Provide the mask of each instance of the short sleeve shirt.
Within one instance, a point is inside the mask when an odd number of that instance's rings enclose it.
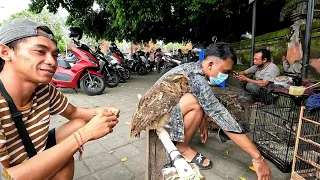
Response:
[[[253,74],[254,72],[256,80],[265,80],[270,82],[274,82],[275,78],[280,75],[280,72],[278,67],[274,63],[270,63],[269,65],[262,69],[260,69],[255,65],[246,70],[248,74]]]
[[[50,84],[38,86],[33,94],[33,96],[29,102],[23,107],[17,107],[20,112],[22,113],[23,117],[22,119],[28,132],[33,144],[35,148],[38,153],[42,152],[45,148],[48,135],[50,119],[50,115],[58,115],[62,113],[67,107],[69,103],[68,99],[63,94]],[[25,161],[29,158],[13,121],[11,117],[11,114],[7,103],[0,93],[0,162],[9,160],[11,167],[19,164]]]

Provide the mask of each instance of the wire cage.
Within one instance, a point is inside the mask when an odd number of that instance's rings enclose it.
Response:
[[[234,87],[230,87],[220,88],[212,87],[213,90],[215,95],[222,104],[227,108],[230,113],[236,120],[245,132],[248,133],[250,132],[250,126],[254,124],[253,122],[253,118],[254,110],[256,109],[256,105],[255,105],[251,95],[244,91],[244,90]],[[211,121],[207,121],[209,131],[212,132],[216,132],[220,127],[215,123]]]
[[[302,106],[299,121],[295,146],[291,178],[293,180],[320,180],[320,110],[313,112],[309,112],[305,111],[305,107]]]
[[[297,97],[281,93],[277,93],[269,92],[271,93],[266,93],[260,97],[264,104],[257,108],[256,118],[255,119],[253,137],[253,141],[262,154],[264,156],[276,165],[279,170],[285,173],[291,172],[292,163],[292,159],[294,152],[295,139],[299,116],[299,111],[301,104],[305,103],[306,98],[301,96]]]

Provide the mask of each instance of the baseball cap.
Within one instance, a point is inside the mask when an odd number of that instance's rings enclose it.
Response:
[[[25,38],[39,36],[43,36],[50,39],[56,43],[58,42],[55,39],[53,34],[49,28],[41,23],[35,21],[29,18],[16,18],[16,19],[6,22],[1,26],[0,27],[0,43],[6,45],[11,42]]]

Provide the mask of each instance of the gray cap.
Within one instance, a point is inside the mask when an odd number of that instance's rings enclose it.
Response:
[[[57,43],[55,39],[53,34],[49,34],[45,32],[41,32],[44,31],[51,31],[48,27],[38,22],[36,22],[28,18],[16,18],[16,19],[6,22],[0,27],[0,43],[5,45],[14,41],[25,38],[37,36],[43,36],[48,38]],[[41,31],[38,29],[43,30]]]

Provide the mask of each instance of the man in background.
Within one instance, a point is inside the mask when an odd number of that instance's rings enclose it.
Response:
[[[278,67],[271,60],[271,53],[269,50],[265,49],[260,49],[258,50],[257,50],[254,56],[254,66],[251,67],[244,71],[242,71],[235,75],[234,77],[240,80],[241,81],[246,83],[245,87],[246,91],[250,92],[251,94],[255,96],[259,96],[260,94],[260,88],[269,85],[269,84],[274,82],[275,78],[280,75],[280,72]],[[256,79],[252,79],[246,76],[246,75],[250,75],[248,74],[254,74]]]

